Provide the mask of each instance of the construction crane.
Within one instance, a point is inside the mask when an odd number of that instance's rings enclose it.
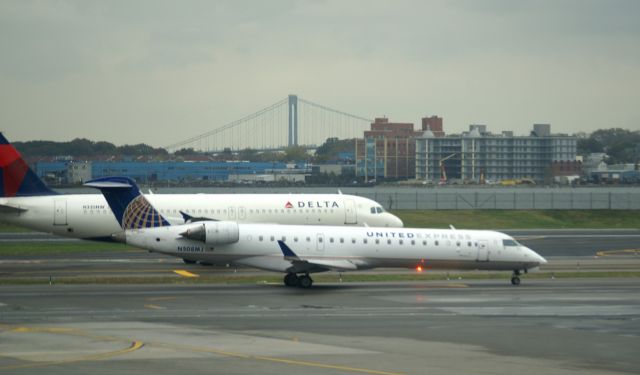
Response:
[[[457,153],[452,154],[441,159],[440,159],[439,163],[440,171],[440,180],[438,184],[443,185],[447,183],[447,179],[446,172],[444,165],[444,161],[445,161],[457,155]]]

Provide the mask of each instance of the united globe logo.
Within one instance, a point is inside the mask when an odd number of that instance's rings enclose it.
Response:
[[[123,229],[127,229],[150,228],[155,227],[168,226],[169,224],[150,204],[141,194],[133,200],[131,202],[127,207],[124,213],[122,225]]]

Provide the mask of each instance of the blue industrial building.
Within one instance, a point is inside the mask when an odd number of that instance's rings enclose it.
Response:
[[[37,175],[43,179],[56,180],[62,183],[78,183],[89,179],[110,176],[125,176],[130,177],[141,183],[159,181],[172,181],[176,182],[191,181],[228,181],[230,175],[240,175],[278,173],[284,170],[293,172],[297,170],[306,171],[307,165],[295,165],[279,162],[242,162],[238,161],[220,162],[181,162],[177,161],[157,162],[107,162],[101,161],[85,162],[55,161],[53,162],[37,162],[35,168]]]

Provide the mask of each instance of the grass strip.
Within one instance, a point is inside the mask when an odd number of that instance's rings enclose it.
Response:
[[[402,219],[405,227],[428,228],[448,228],[451,223],[459,229],[601,229],[640,228],[640,210],[396,210],[392,212]]]
[[[212,276],[201,276],[197,278],[187,278],[175,276],[151,276],[147,277],[135,276],[74,277],[52,277],[52,284],[61,285],[108,284],[234,284],[282,283],[282,275],[264,276],[234,276],[230,275]],[[502,279],[509,281],[511,272],[484,272],[482,273],[449,273],[447,278],[446,274],[441,273],[403,274],[343,274],[341,283],[355,282],[395,282],[418,281],[442,281],[487,280]],[[523,280],[530,279],[559,279],[582,278],[640,278],[640,271],[569,271],[565,272],[540,272],[532,273],[522,276]],[[0,285],[36,285],[49,284],[49,278],[45,277],[38,278],[0,278]],[[313,275],[314,281],[318,283],[332,283],[339,282],[339,275]]]
[[[0,256],[25,256],[48,255],[56,255],[74,253],[104,252],[140,251],[142,251],[138,249],[121,243],[81,241],[79,242],[12,242],[3,243],[0,247]]]

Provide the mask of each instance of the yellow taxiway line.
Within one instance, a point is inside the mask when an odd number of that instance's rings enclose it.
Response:
[[[618,255],[631,254],[640,255],[640,249],[625,249],[621,250],[617,250],[599,251],[595,254],[598,256],[607,256]]]
[[[185,270],[174,270],[173,272],[184,277],[199,277],[199,275],[197,274],[195,274]]]

